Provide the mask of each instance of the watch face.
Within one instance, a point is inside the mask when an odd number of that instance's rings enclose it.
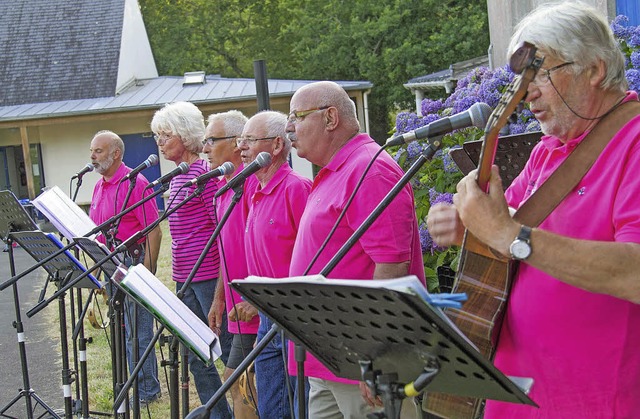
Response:
[[[531,253],[531,248],[530,244],[525,241],[521,240],[517,240],[512,243],[510,250],[513,258],[519,260],[526,259]]]

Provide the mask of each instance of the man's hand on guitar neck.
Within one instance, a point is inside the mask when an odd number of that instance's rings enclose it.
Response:
[[[464,227],[479,240],[506,257],[510,255],[509,248],[520,229],[520,224],[511,217],[504,193],[498,168],[495,164],[492,168],[488,194],[481,190],[476,181],[476,170],[472,171],[457,184],[457,192],[453,198],[454,204]]]

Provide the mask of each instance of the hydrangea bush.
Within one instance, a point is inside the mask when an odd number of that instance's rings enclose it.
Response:
[[[615,18],[611,24],[612,31],[618,40],[620,47],[626,58],[626,76],[630,90],[640,91],[640,26],[631,26],[627,25],[629,20],[626,16],[620,15]]]
[[[457,263],[458,249],[454,248],[443,249],[435,245],[428,231],[425,220],[430,206],[440,202],[451,202],[456,185],[463,175],[459,171],[449,155],[449,150],[460,147],[465,142],[481,139],[483,132],[480,128],[467,128],[445,135],[442,139],[442,147],[431,161],[427,162],[412,180],[416,201],[417,216],[420,221],[419,230],[429,291],[438,290],[438,281],[436,270],[438,266],[451,266],[455,271]],[[459,80],[453,93],[447,99],[424,99],[421,105],[422,117],[412,112],[400,112],[396,118],[395,134],[401,134],[414,130],[439,119],[465,111],[477,102],[483,102],[495,109],[506,88],[516,75],[507,66],[492,70],[486,67],[478,67]],[[631,90],[640,91],[640,27],[626,25],[629,19],[624,16],[618,16],[610,25],[627,59],[626,76]],[[501,132],[504,135],[540,131],[540,125],[526,105],[515,114]],[[406,171],[429,144],[417,140],[409,145],[389,150],[397,161]]]

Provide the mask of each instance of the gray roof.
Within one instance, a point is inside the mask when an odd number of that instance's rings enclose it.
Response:
[[[447,69],[410,79],[404,86],[405,88],[412,89],[420,89],[427,90],[435,88],[440,88],[464,78],[470,71],[479,66],[487,66],[489,63],[488,56],[483,56],[459,62],[453,64]]]
[[[89,99],[66,100],[8,106],[0,106],[0,121],[12,121],[114,112],[120,112],[145,109],[156,109],[167,103],[178,101],[190,101],[196,105],[256,99],[256,88],[254,79],[229,78],[213,75],[208,75],[204,84],[183,85],[183,77],[168,76],[140,81],[124,90],[120,95]],[[311,82],[310,80],[278,80],[272,79],[267,82],[270,97],[290,96],[300,87]],[[367,81],[336,81],[346,90],[369,90],[373,85]]]
[[[0,94],[0,105],[16,105],[28,103],[39,103],[75,99],[113,96],[116,89],[125,0],[1,0],[0,5]]]

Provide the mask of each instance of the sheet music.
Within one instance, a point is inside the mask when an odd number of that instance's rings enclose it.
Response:
[[[221,354],[220,342],[214,332],[203,322],[172,292],[141,263],[130,268],[119,283],[129,294],[153,313],[174,335],[178,337],[197,355],[206,363],[215,361]],[[118,281],[119,275],[114,275],[114,279]]]
[[[91,231],[97,227],[93,220],[57,186],[52,186],[32,201],[33,205],[43,214],[45,215],[64,237],[71,241],[75,237],[81,237],[85,236]],[[95,234],[90,237],[95,238]]]

